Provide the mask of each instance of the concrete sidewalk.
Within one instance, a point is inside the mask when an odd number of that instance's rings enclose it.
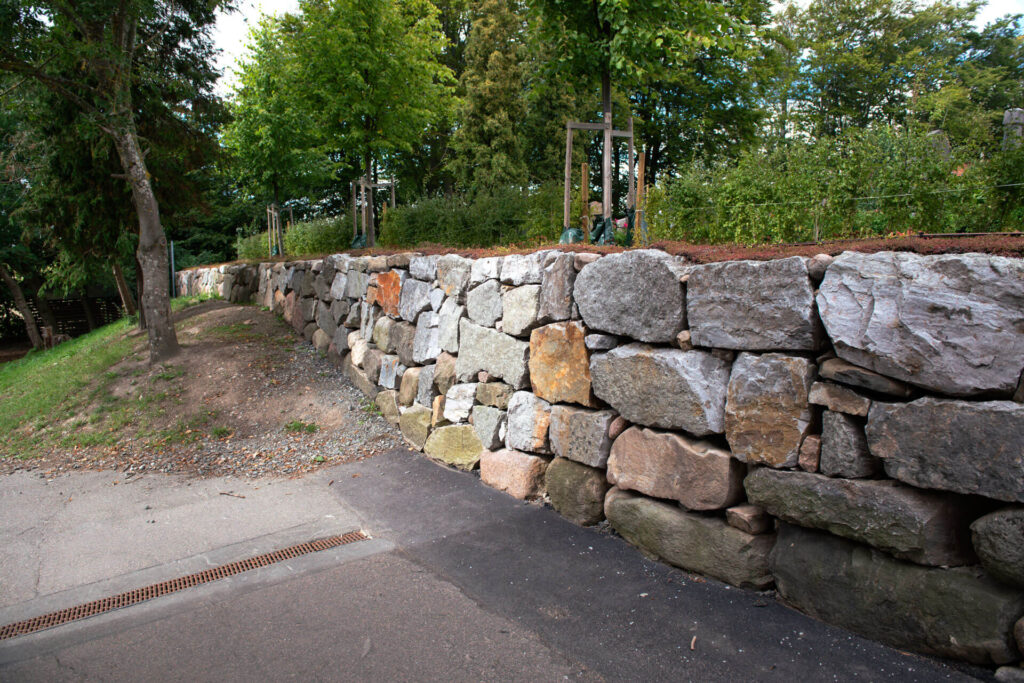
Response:
[[[0,480],[0,587],[0,622],[5,623],[329,534],[364,528],[374,539],[315,553],[55,629],[0,642],[0,680],[236,680],[298,678],[321,680],[788,680],[966,680],[989,673],[902,653],[808,618],[777,603],[772,596],[729,587],[647,560],[616,536],[571,525],[549,509],[520,502],[482,485],[475,476],[442,468],[414,453],[398,451],[296,480],[251,482],[149,476],[127,487],[112,474],[75,474],[47,483],[22,474]]]

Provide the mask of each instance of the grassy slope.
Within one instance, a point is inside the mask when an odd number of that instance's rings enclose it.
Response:
[[[130,320],[123,319],[46,351],[34,352],[23,358],[0,366],[0,457],[33,457],[53,446],[72,448],[76,446],[107,445],[115,443],[126,424],[137,419],[140,405],[126,406],[124,401],[115,401],[107,389],[116,376],[108,370],[145,344],[144,337],[132,339],[125,335],[134,326]],[[177,311],[211,297],[183,297],[172,301],[172,310]],[[90,414],[69,425],[63,424],[91,406]],[[100,429],[81,430],[87,423]],[[147,399],[163,399],[162,394]],[[161,379],[171,379],[158,374]]]

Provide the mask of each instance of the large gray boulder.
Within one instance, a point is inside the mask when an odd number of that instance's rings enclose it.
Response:
[[[726,508],[741,500],[743,495],[742,481],[747,468],[726,451],[707,442],[672,433],[661,432],[639,427],[631,427],[623,432],[613,443],[607,465],[609,482],[620,488],[636,491],[656,498],[677,500],[686,508],[692,510],[713,510]]]
[[[874,403],[870,411],[866,430],[869,448],[873,455],[882,458],[885,470],[889,476],[922,488],[933,488],[980,495],[1006,501],[1024,502],[1024,404],[1007,401],[977,402],[923,398],[906,404]]]
[[[1008,508],[991,513],[980,518],[971,525],[973,543],[982,564],[991,575],[1001,581],[1024,588],[1024,508]]]
[[[634,250],[606,256],[585,266],[579,273],[574,284],[574,299],[588,328],[614,334],[627,336],[642,342],[670,343],[686,324],[686,311],[683,287],[680,280],[686,270],[676,258],[657,250]]]
[[[547,324],[553,322],[568,320],[572,314],[573,294],[573,288],[577,274],[574,265],[574,255],[554,252],[548,255],[544,262],[541,280],[538,309],[538,317],[540,324]]]
[[[615,409],[628,421],[646,426],[685,430],[698,437],[725,431],[725,400],[729,377],[729,364],[707,352],[660,348],[639,344],[627,344],[605,353],[592,355],[590,364],[593,389],[596,395]]]
[[[466,308],[469,318],[474,322],[485,327],[494,327],[496,322],[502,318],[502,291],[500,283],[495,279],[489,279],[471,289],[466,298]]]
[[[725,433],[733,455],[741,461],[753,464],[764,464],[774,467],[792,467],[797,464],[801,442],[811,432],[812,416],[807,395],[816,375],[816,365],[804,358],[773,353],[761,355],[741,353],[733,364],[725,410]]]
[[[551,404],[526,391],[516,391],[510,400],[507,413],[506,444],[509,449],[544,454],[551,454],[548,435],[551,417]]]
[[[348,280],[347,275],[343,272],[337,272],[335,275],[329,292],[330,298],[337,300],[342,299],[346,297]]]
[[[1011,634],[1014,622],[1024,611],[1024,592],[1000,585],[974,566],[949,569],[931,568],[897,560],[884,553],[826,533],[784,524],[771,558],[778,593],[789,604],[814,617],[902,649],[965,660],[986,666],[1007,664],[1019,656]]]
[[[440,343],[439,315],[430,311],[420,313],[417,323],[413,343],[413,361],[418,364],[433,362],[442,351]]]
[[[538,313],[541,289],[539,285],[524,285],[504,291],[502,302],[503,317],[502,322],[502,331],[513,336],[528,336],[531,331],[539,325]]]
[[[460,302],[464,301],[469,282],[473,261],[457,255],[449,254],[440,257],[437,262],[437,274],[438,284],[447,297],[454,298]]]
[[[824,530],[849,539],[865,543],[899,557],[919,564],[937,566],[958,566],[974,562],[969,531],[970,518],[964,502],[953,496],[910,488],[889,480],[843,480],[812,473],[758,468],[744,480],[748,499],[772,515],[791,523]]]
[[[470,286],[473,287],[484,282],[489,279],[496,279],[500,278],[502,264],[505,257],[486,257],[475,259],[472,263],[470,277]]]
[[[369,282],[369,277],[366,272],[350,271],[347,276],[345,292],[346,297],[352,299],[360,299],[365,296]]]
[[[677,567],[707,575],[733,585],[758,590],[768,588],[774,581],[768,565],[769,554],[775,541],[775,534],[751,535],[730,526],[722,518],[687,512],[673,505],[614,488],[605,497],[605,513],[612,527],[629,542]]]
[[[769,261],[735,261],[696,266],[691,269],[686,285],[686,308],[692,343],[697,346],[742,350],[815,350],[821,345],[823,330],[816,311],[813,289],[804,257],[791,257]]]
[[[561,404],[552,406],[549,433],[551,448],[556,455],[593,467],[604,468],[609,457],[612,441],[609,435],[609,427],[617,416],[614,411],[608,410],[595,411]]]
[[[996,392],[1009,397],[1017,386],[1024,364],[1024,260],[977,254],[952,254],[927,256],[890,252],[871,254],[844,252],[828,268],[817,298],[820,314],[838,355],[853,363],[933,391],[963,397]]]
[[[822,429],[819,471],[830,477],[861,478],[873,476],[881,470],[881,462],[870,454],[866,439],[863,420],[838,412],[827,410],[822,414]]]
[[[435,255],[429,256],[415,256],[410,259],[409,270],[411,277],[429,283],[436,279],[437,275],[437,262],[439,257]]]
[[[399,314],[403,320],[410,322],[416,322],[418,315],[422,312],[430,309],[430,285],[417,279],[407,278],[402,284],[399,305]]]
[[[505,440],[506,430],[506,412],[489,406],[475,405],[472,409],[472,423],[481,442],[485,449],[492,451],[502,449]]]
[[[513,254],[505,257],[501,268],[501,281],[505,284],[516,286],[527,284],[537,284],[541,282],[543,262],[549,252],[537,252],[529,254]]]
[[[484,371],[517,389],[529,387],[529,373],[528,369],[529,343],[512,337],[492,329],[479,326],[466,319],[460,321],[460,345],[455,370],[459,381],[473,381],[480,371]]]
[[[460,320],[465,316],[465,307],[457,303],[455,299],[446,298],[440,308],[438,323],[439,336],[438,340],[442,350],[453,354],[459,352],[459,328]]]

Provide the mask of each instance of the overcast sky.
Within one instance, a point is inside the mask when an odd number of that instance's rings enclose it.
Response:
[[[218,86],[218,92],[225,96],[229,94],[234,80],[232,70],[237,61],[244,53],[250,25],[255,25],[262,13],[273,14],[297,11],[299,0],[239,0],[237,11],[230,14],[222,14],[218,19],[214,35],[217,46],[222,51],[218,63],[224,74]],[[980,11],[978,23],[981,26],[1005,14],[1018,13],[1024,14],[1024,0],[990,0],[989,4]],[[799,4],[808,4],[805,0]]]

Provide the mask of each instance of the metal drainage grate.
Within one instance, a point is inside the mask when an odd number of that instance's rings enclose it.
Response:
[[[136,604],[158,597],[307,554],[369,539],[360,530],[304,543],[155,584],[14,623],[0,627],[0,641],[36,632],[67,623]]]

